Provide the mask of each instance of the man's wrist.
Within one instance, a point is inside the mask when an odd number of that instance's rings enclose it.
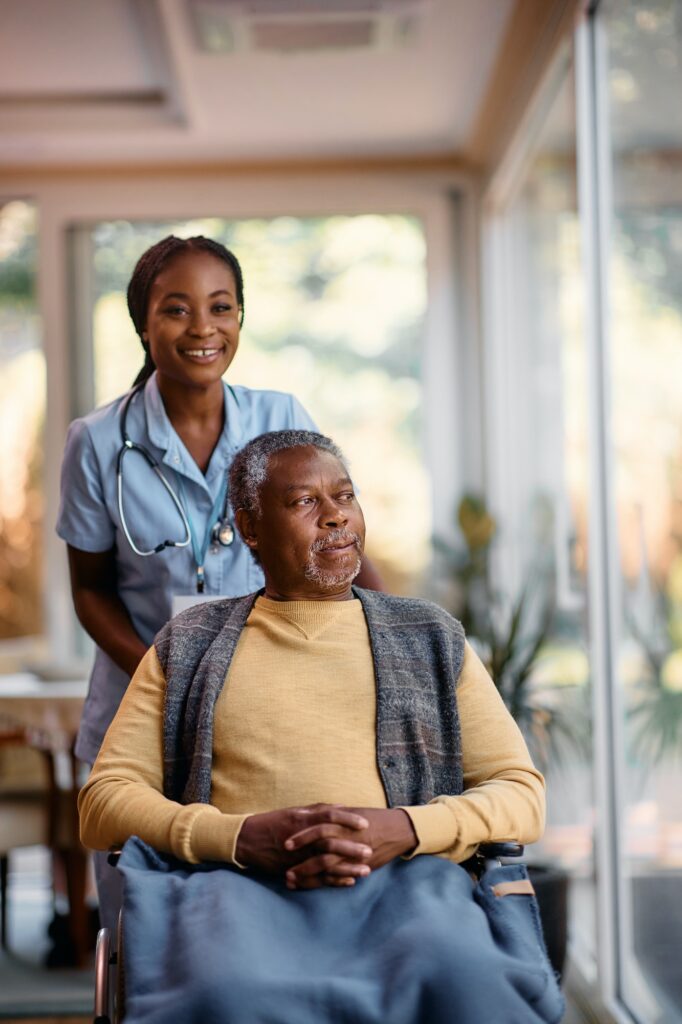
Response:
[[[231,862],[237,867],[244,870],[249,867],[248,856],[248,851],[243,841],[240,849],[240,842],[245,824],[252,815],[246,815],[237,829],[234,839],[232,851]]]
[[[395,808],[395,818],[397,831],[396,841],[400,844],[401,848],[399,852],[401,856],[409,853],[415,849],[419,842],[416,832],[409,814],[402,808]]]
[[[236,866],[245,869],[249,867],[251,862],[251,852],[248,839],[248,834],[249,830],[248,825],[251,816],[247,816],[243,820],[235,837],[233,851],[233,861]]]

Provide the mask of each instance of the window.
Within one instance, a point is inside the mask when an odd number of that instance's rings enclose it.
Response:
[[[127,313],[124,291],[136,260],[149,245],[171,232],[184,237],[199,233],[218,239],[235,251],[243,267],[245,282],[245,322],[239,351],[228,378],[237,383],[293,392],[312,414],[321,430],[336,439],[348,456],[359,489],[368,525],[368,549],[392,591],[417,591],[430,556],[430,481],[423,462],[421,362],[422,324],[426,298],[425,239],[420,220],[406,215],[366,215],[307,218],[284,216],[268,219],[233,220],[205,219],[179,223],[102,222],[91,231],[90,243],[94,267],[93,352],[94,404],[107,402],[129,388],[142,362],[142,351]]]
[[[0,201],[0,433],[3,449],[0,465],[0,640],[13,640],[40,634],[43,628],[42,585],[43,574],[42,555],[43,498],[42,461],[42,434],[45,412],[45,364],[41,342],[41,331],[35,296],[35,273],[37,238],[37,218],[35,206],[27,200]]]
[[[677,952],[682,946],[682,801],[678,777],[682,742],[682,404],[679,397],[682,378],[682,142],[682,4],[677,0],[651,0],[645,4],[627,0],[609,0],[601,9],[608,51],[609,134],[614,202],[610,258],[610,352],[611,430],[620,599],[617,617],[616,684],[623,715],[624,735],[622,760],[617,767],[622,791],[620,849],[623,999],[638,1016],[667,1021],[682,1021],[682,979]]]
[[[536,648],[527,684],[518,684],[516,714],[521,721],[524,702],[536,707],[525,719],[525,734],[535,761],[546,774],[548,785],[548,822],[543,842],[529,852],[531,857],[565,867],[571,874],[570,933],[574,951],[593,971],[596,945],[593,831],[592,755],[589,726],[591,671],[587,624],[588,419],[584,289],[577,198],[576,132],[574,75],[570,53],[562,52],[541,93],[533,120],[526,126],[517,173],[501,195],[493,188],[487,232],[489,264],[484,285],[490,292],[491,330],[486,340],[489,392],[487,411],[491,510],[498,524],[490,575],[499,636],[509,640],[514,653],[510,678],[520,678],[525,659]],[[514,624],[514,611],[520,608],[518,630]]]

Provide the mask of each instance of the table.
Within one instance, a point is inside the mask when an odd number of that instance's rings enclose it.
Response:
[[[0,676],[0,723],[25,729],[34,735],[41,746],[54,752],[71,750],[78,728],[88,684],[86,680],[45,681],[30,672]]]
[[[88,911],[85,902],[87,855],[79,840],[76,801],[79,787],[78,768],[73,749],[87,688],[87,681],[78,679],[59,681],[43,680],[31,672],[0,676],[0,727],[8,731],[15,730],[25,735],[27,742],[47,755],[50,768],[50,786],[47,795],[50,807],[50,845],[63,867],[69,903],[69,928],[79,966],[88,963],[90,948]],[[66,771],[59,771],[66,764]]]

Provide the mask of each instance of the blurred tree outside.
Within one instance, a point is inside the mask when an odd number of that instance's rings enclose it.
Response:
[[[43,494],[42,477],[42,435],[45,412],[45,364],[41,346],[40,323],[35,301],[35,275],[37,240],[37,216],[35,206],[28,201],[16,200],[0,206],[0,431],[4,453],[0,462],[0,641],[41,634],[43,627],[42,589],[43,572],[42,555]]]

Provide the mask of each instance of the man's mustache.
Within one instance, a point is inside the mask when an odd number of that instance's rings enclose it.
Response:
[[[362,540],[359,534],[352,531],[337,529],[332,531],[324,537],[317,540],[311,545],[310,550],[311,555],[331,547],[342,545],[354,544],[359,552],[362,550]]]

